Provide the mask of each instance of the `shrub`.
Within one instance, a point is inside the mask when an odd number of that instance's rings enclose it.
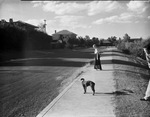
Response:
[[[0,35],[1,39],[0,40],[0,51],[7,51],[14,50],[21,51],[27,49],[31,49],[29,50],[34,49],[34,50],[37,49],[50,49],[52,37],[42,32],[41,32],[34,30],[27,30],[21,27],[19,27],[15,25],[3,25],[5,26],[0,25],[0,33],[1,31]]]
[[[144,47],[148,48],[150,51],[150,38],[148,38],[148,39],[137,42],[133,42],[123,41],[123,40],[119,42],[118,43],[117,47],[118,49],[123,51],[123,52],[127,54],[131,54],[137,57],[139,57],[143,59],[145,59],[145,54],[143,50]]]
[[[130,51],[128,50],[126,42],[122,41],[120,42],[119,42],[117,46],[120,51],[121,49],[124,53],[129,54],[130,54]]]

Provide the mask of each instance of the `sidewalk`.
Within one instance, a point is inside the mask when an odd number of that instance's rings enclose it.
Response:
[[[115,117],[114,108],[115,110],[115,105],[113,102],[113,95],[108,93],[111,93],[116,90],[115,89],[114,86],[115,84],[113,80],[113,68],[112,64],[102,64],[103,71],[92,69],[94,68],[93,65],[90,66],[86,68],[85,72],[83,73],[71,84],[57,97],[40,113],[36,116],[39,117]],[[96,88],[96,93],[93,97],[90,87],[87,88],[87,94],[83,94],[83,88],[80,81],[81,77],[83,77],[87,80],[91,80],[95,82],[96,83],[95,90]],[[106,57],[102,57],[101,60],[110,60],[113,58],[110,56]]]

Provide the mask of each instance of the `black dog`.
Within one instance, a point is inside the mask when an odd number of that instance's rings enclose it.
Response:
[[[81,78],[83,89],[84,87],[84,95],[86,92],[86,90],[88,86],[90,86],[93,92],[93,96],[95,93],[95,83],[92,81],[85,81],[85,79],[83,78]]]

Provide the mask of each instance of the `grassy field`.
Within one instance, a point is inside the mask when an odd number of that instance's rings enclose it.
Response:
[[[40,51],[33,51],[21,53],[6,53],[8,54],[3,53],[0,55],[2,59],[1,58],[0,67],[0,98],[1,102],[0,106],[0,117],[34,117],[56,97],[60,92],[61,91],[75,79],[77,75],[79,75],[82,70],[78,70],[80,69],[93,59],[93,49],[84,49],[80,50],[62,50]]]
[[[148,84],[149,78],[150,73],[148,67],[139,59],[131,57],[133,56],[125,55],[127,56],[122,56],[124,60],[116,61],[114,61],[114,76],[116,84],[115,86],[117,91],[128,91],[131,93],[127,93],[120,95],[116,95],[115,100],[116,107],[115,111],[116,117],[149,117],[150,113],[150,102],[146,101],[140,101],[140,98],[144,97],[146,89]],[[122,57],[119,55],[118,55],[118,56]]]

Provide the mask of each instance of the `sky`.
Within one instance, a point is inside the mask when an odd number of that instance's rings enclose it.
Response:
[[[8,22],[11,17],[15,21],[20,20],[37,26],[42,23],[46,20],[47,25],[46,26],[46,30],[49,35],[52,35],[55,31],[68,30],[75,33],[79,36],[85,37],[87,34],[90,38],[95,37],[107,39],[109,37],[114,36],[122,38],[126,33],[132,38],[138,38],[142,37],[144,39],[150,37],[150,2],[148,1],[99,1],[44,1],[31,1],[9,0],[0,0],[0,19],[4,19]]]

